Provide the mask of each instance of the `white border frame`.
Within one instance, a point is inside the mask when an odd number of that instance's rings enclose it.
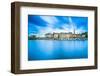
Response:
[[[59,10],[54,8],[49,8],[33,7],[24,7],[24,6],[20,8],[20,33],[21,33],[20,36],[20,68],[21,70],[30,69],[36,69],[51,68],[69,67],[82,66],[90,66],[95,65],[94,62],[94,11],[90,10],[80,10],[76,9],[78,10],[74,9],[60,9],[59,7]],[[62,60],[55,60],[45,61],[47,60],[41,61],[28,61],[28,53],[27,55],[28,47],[28,27],[27,29],[28,25],[28,14],[39,15],[53,15],[68,16],[77,16],[88,17],[88,59],[72,59],[64,60],[66,59]]]

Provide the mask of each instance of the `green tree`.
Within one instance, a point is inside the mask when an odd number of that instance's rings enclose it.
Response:
[[[87,38],[88,38],[88,32],[84,32],[84,33],[81,34],[86,36],[84,37]]]
[[[36,37],[35,35],[32,35],[28,37],[29,40],[33,40],[37,38]]]

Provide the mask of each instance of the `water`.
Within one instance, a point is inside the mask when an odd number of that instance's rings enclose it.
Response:
[[[76,41],[78,40],[74,41],[60,40],[28,40],[28,58],[29,62],[31,60],[48,60],[63,59],[77,59],[84,58],[88,58],[88,42],[87,40],[81,41]]]

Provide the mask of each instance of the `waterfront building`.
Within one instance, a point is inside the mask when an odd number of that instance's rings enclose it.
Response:
[[[59,39],[68,39],[73,37],[72,33],[71,32],[67,33],[62,33],[64,32],[60,33],[59,34]]]
[[[52,39],[56,39],[65,40],[65,39],[69,40],[74,39],[78,39],[85,38],[85,37],[84,33],[83,35],[81,34],[77,34],[76,35],[75,30],[74,28],[73,33],[71,32],[66,33],[66,32],[57,33],[53,32],[55,33],[49,33],[45,34],[46,38]]]
[[[48,38],[52,38],[53,36],[53,34],[49,33],[45,34],[45,37]]]
[[[87,35],[82,35],[82,38],[85,38],[86,36]]]
[[[59,33],[53,33],[53,39],[59,39]]]

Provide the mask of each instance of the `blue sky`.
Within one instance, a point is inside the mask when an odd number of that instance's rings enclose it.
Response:
[[[73,32],[73,29],[77,30],[74,32],[78,33],[87,32],[88,30],[88,17],[82,17],[68,16],[49,16],[35,15],[28,15],[28,33],[29,35],[33,34],[37,34],[42,35],[46,33],[50,33],[57,32],[57,33],[62,32]]]

